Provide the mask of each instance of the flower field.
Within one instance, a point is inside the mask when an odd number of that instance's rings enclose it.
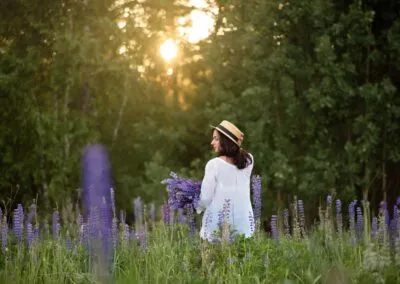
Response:
[[[11,214],[1,214],[1,236],[0,283],[398,283],[400,279],[400,222],[399,216],[400,197],[390,211],[383,201],[378,216],[370,216],[368,203],[353,201],[345,207],[339,199],[328,196],[319,209],[319,220],[310,228],[306,228],[303,200],[294,200],[290,207],[270,217],[270,229],[268,233],[262,229],[260,212],[261,206],[261,177],[255,176],[252,183],[253,198],[256,220],[256,234],[249,240],[239,236],[233,239],[222,236],[213,243],[201,242],[198,234],[200,217],[194,215],[194,210],[172,209],[167,202],[158,208],[153,204],[144,204],[139,197],[133,200],[133,212],[117,212],[114,202],[114,191],[110,190],[110,204],[91,209],[86,218],[78,206],[69,205],[68,210],[55,211],[52,216],[42,216],[35,204],[25,207],[20,204]],[[112,221],[108,224],[106,206],[111,207]],[[128,224],[126,220],[126,214],[134,214],[134,223]],[[183,188],[196,188],[197,182],[188,183]]]

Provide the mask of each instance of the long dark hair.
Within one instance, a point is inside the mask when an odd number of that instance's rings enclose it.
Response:
[[[243,169],[245,168],[252,163],[252,161],[251,157],[247,151],[241,148],[228,138],[222,133],[218,131],[219,137],[220,147],[220,151],[218,152],[218,156],[226,156],[232,158],[233,160],[234,165],[239,169]]]

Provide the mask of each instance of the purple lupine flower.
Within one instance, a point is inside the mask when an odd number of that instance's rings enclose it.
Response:
[[[223,223],[225,223],[227,218],[229,218],[230,210],[230,199],[225,199],[225,201],[223,205],[223,207],[218,213],[218,226],[221,227]]]
[[[378,219],[377,217],[373,217],[372,219],[371,232],[371,237],[374,238],[375,238],[376,234],[377,236],[378,226]]]
[[[73,246],[72,242],[69,232],[70,231],[67,231],[65,243],[66,248],[69,250],[73,249],[72,248],[72,244]]]
[[[329,207],[330,206],[332,205],[332,196],[330,195],[328,195],[326,200]]]
[[[112,226],[112,213],[111,206],[108,206],[110,205],[106,203],[106,200],[104,196],[103,198],[103,202],[100,208],[100,221],[99,226],[100,224],[99,233],[101,234],[102,240],[102,246],[103,251],[102,252],[110,262],[112,256],[113,242],[111,234]]]
[[[98,208],[93,206],[90,211],[89,218],[88,217],[89,233],[90,239],[96,239],[99,237],[100,219],[100,213]]]
[[[354,233],[355,231],[355,212],[354,208],[356,204],[357,201],[353,200],[355,201],[350,202],[348,209],[349,215],[349,229],[350,233]]]
[[[23,237],[23,210],[21,205],[19,203],[17,207],[14,211],[13,216],[13,232],[15,236],[18,241],[22,241]],[[21,212],[22,209],[22,214]]]
[[[112,209],[113,217],[117,216],[116,215],[115,197],[115,192],[113,188],[110,188],[110,200]]]
[[[138,237],[134,229],[133,228],[130,232],[129,239],[132,241],[137,241],[138,239]]]
[[[130,239],[130,231],[129,226],[128,224],[124,224],[123,235],[123,237],[125,244],[129,244],[128,243]]]
[[[168,202],[165,202],[163,205],[163,220],[164,224],[170,224],[170,208]]]
[[[185,224],[186,220],[185,216],[183,212],[183,210],[184,209],[180,208],[178,210],[178,219],[180,224]]]
[[[133,203],[134,205],[134,213],[135,223],[137,224],[141,222],[143,216],[142,215],[143,206],[142,201],[140,197],[136,197],[138,198],[135,198]]]
[[[8,243],[8,227],[7,218],[8,217],[4,216],[1,228],[1,233],[2,249],[3,254],[6,250]]]
[[[29,212],[27,218],[27,223],[33,223],[33,221],[36,215],[36,211],[37,209],[36,204],[31,204],[31,206],[29,208]]]
[[[28,223],[26,227],[26,236],[27,240],[28,248],[31,248],[32,246],[32,244],[34,240],[34,234],[33,230],[32,225],[31,223]]]
[[[290,237],[290,233],[289,216],[289,209],[287,208],[285,208],[283,213],[284,217],[284,229],[285,235],[288,239]]]
[[[170,178],[164,180],[160,183],[167,185],[168,199],[168,203],[171,209],[184,208],[188,203],[195,208],[198,206],[199,199],[201,186],[201,181],[194,181],[190,179],[186,179],[179,177],[174,173],[170,173]]]
[[[85,219],[87,219],[92,207],[100,208],[103,202],[103,196],[106,200],[106,204],[111,204],[111,197],[110,188],[112,188],[111,175],[111,168],[107,151],[105,147],[97,144],[98,145],[89,145],[84,149],[81,162],[82,162],[82,185],[81,187],[83,191],[82,196],[83,196],[84,212]],[[111,225],[111,218],[110,223]]]
[[[300,227],[304,234],[305,228],[305,218],[304,207],[303,200],[298,200],[298,204],[297,209],[298,207],[298,212]]]
[[[363,215],[360,207],[357,207],[356,212],[357,210],[357,214],[356,229],[357,239],[361,239],[363,235]]]
[[[33,229],[34,234],[34,238],[37,242],[40,238],[40,228],[38,223],[36,223],[34,227],[34,231]]]
[[[272,238],[276,241],[278,240],[278,236],[277,221],[277,217],[276,215],[272,215],[271,218],[271,226]]]
[[[340,199],[337,199],[336,202],[336,216],[337,226],[339,234],[341,234],[343,230],[343,226],[342,211],[342,204]]]
[[[156,220],[156,207],[153,202],[152,204],[151,202],[150,207],[150,219],[152,223],[153,221],[153,224]]]
[[[184,209],[185,215],[185,220],[189,227],[189,235],[192,236],[194,235],[196,231],[196,227],[195,216],[194,207],[189,204],[187,204]]]
[[[150,217],[152,222],[154,223],[155,221],[155,206],[153,202],[150,206]]]
[[[117,219],[115,216],[112,220],[112,229],[111,229],[112,239],[114,250],[117,246],[118,242],[118,228]]]
[[[143,225],[142,225],[139,232],[139,240],[140,246],[143,250],[146,246],[147,242],[146,234],[146,231]]]
[[[387,205],[386,201],[381,201],[380,205],[380,209],[382,210],[384,216],[385,224],[388,228],[389,227],[389,223],[390,221],[388,209],[387,210]]]
[[[261,209],[262,205],[261,192],[261,177],[258,175],[256,175],[252,177],[253,200],[254,212],[254,218],[257,222],[261,217]]]
[[[400,206],[400,196],[398,196],[396,201],[396,205],[399,206]]]
[[[59,238],[60,229],[60,225],[59,221],[60,219],[58,211],[54,211],[56,212],[53,212],[52,223],[52,229],[53,239],[55,239],[55,240]]]
[[[126,220],[126,215],[124,210],[120,210],[120,222],[121,224],[125,224]]]
[[[251,233],[254,233],[255,229],[255,221],[254,216],[252,211],[249,211],[248,218],[249,218],[250,230]]]

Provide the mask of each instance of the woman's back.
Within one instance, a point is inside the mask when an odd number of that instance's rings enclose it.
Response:
[[[212,239],[212,235],[215,230],[219,230],[219,224],[224,221],[230,224],[233,231],[240,234],[244,234],[247,236],[251,236],[254,230],[253,213],[250,198],[250,178],[254,163],[252,155],[251,162],[245,169],[238,169],[237,166],[230,163],[219,157],[213,159],[208,162],[206,168],[206,176],[209,178],[203,182],[201,200],[207,207],[203,217],[203,226],[200,234],[203,239]]]

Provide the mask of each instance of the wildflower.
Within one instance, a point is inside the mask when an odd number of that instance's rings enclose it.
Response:
[[[375,238],[376,235],[378,230],[378,221],[377,217],[373,217],[372,219],[371,232],[371,237],[374,238]]]
[[[31,204],[31,206],[29,208],[29,212],[27,218],[27,223],[32,223],[34,218],[36,215],[36,204]]]
[[[54,211],[56,212],[53,212],[52,223],[52,231],[53,237],[55,240],[58,239],[60,231],[60,225],[59,221],[60,219],[58,211]]]
[[[197,208],[199,200],[200,195],[201,183],[200,181],[194,181],[190,179],[186,179],[179,177],[176,173],[171,173],[169,178],[162,181],[162,183],[167,185],[168,199],[168,204],[172,210],[173,209],[184,208],[188,204],[192,205],[195,208]]]
[[[136,197],[133,202],[134,208],[134,213],[135,221],[136,223],[140,223],[142,219],[142,202],[140,197]]]
[[[271,218],[271,224],[272,238],[276,241],[278,240],[278,236],[277,221],[277,217],[276,215],[272,215]]]
[[[363,215],[360,207],[357,207],[357,218],[356,229],[357,239],[361,240],[363,233],[362,235],[363,229]]]
[[[170,208],[168,202],[165,202],[163,205],[162,210],[163,208],[163,220],[164,224],[170,224]]]
[[[147,240],[146,235],[146,231],[144,226],[142,225],[140,229],[139,236],[139,240],[140,246],[143,250],[145,248],[147,243],[146,238]]]
[[[110,188],[110,199],[112,210],[113,215],[115,218],[116,214],[115,199],[115,192],[113,188]]]
[[[32,244],[34,240],[34,235],[32,225],[31,223],[28,223],[26,227],[26,236],[27,240],[28,248],[31,248],[32,246]]]
[[[112,241],[114,249],[117,247],[118,241],[118,228],[117,219],[115,216],[112,220],[112,226],[111,231],[112,237]]]
[[[289,209],[285,208],[283,213],[284,217],[284,228],[285,236],[288,238],[290,238],[290,233],[289,216]]]
[[[1,233],[2,249],[3,254],[6,250],[8,243],[8,227],[7,218],[8,217],[4,216],[1,228]]]
[[[349,230],[352,235],[355,231],[355,213],[354,209],[356,202],[357,201],[351,201],[348,208],[349,216]]]
[[[261,194],[261,177],[258,175],[252,177],[253,200],[254,212],[254,219],[258,222],[261,216],[261,209],[262,205]]]
[[[14,211],[13,216],[13,232],[15,236],[18,241],[22,241],[23,237],[23,221],[24,217],[22,205],[20,204],[19,203],[17,207]]]
[[[155,222],[155,206],[153,202],[150,206],[150,217],[152,222]]]
[[[343,228],[342,211],[342,204],[339,198],[338,200],[337,198],[336,203],[336,218],[337,226],[339,234],[342,234]]]
[[[71,248],[72,250],[72,241],[68,230],[67,232],[66,238],[65,242],[66,248],[70,250]]]

